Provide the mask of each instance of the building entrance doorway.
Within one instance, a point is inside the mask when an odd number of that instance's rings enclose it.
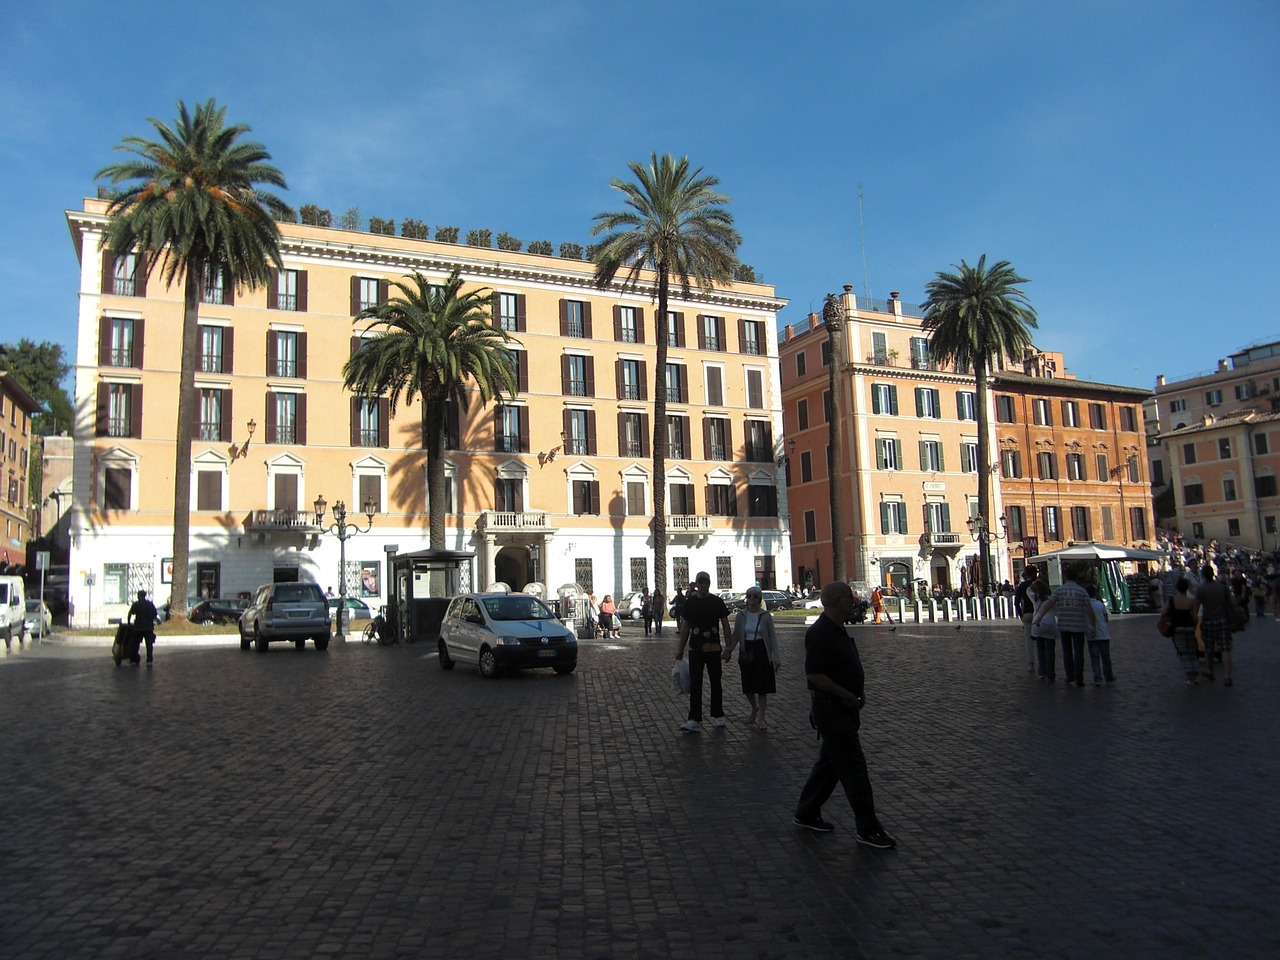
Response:
[[[528,548],[521,546],[506,546],[500,549],[494,560],[494,580],[506,583],[513,592],[521,592],[531,580],[530,572],[531,558]]]

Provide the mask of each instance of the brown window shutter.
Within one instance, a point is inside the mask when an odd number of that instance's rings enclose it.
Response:
[[[233,391],[228,389],[220,391],[222,397],[221,407],[220,440],[225,443],[232,442],[234,421],[233,416]]]
[[[518,408],[519,446],[519,452],[526,453],[530,452],[529,427],[529,410],[526,408]]]
[[[635,307],[636,325],[636,343],[641,344],[646,342],[645,338],[644,323],[644,312],[642,307]]]
[[[379,398],[377,402],[378,408],[379,440],[379,445],[384,448],[390,447],[389,426],[389,399],[383,398]]]
[[[684,320],[684,316],[682,312],[677,311],[673,313],[675,319],[676,341],[676,346],[682,348],[686,346]]]
[[[307,271],[301,270],[297,272],[297,308],[298,312],[307,312],[308,308],[308,298]]]
[[[594,409],[587,411],[587,442],[588,454],[593,456],[597,454],[596,415]]]
[[[628,456],[626,445],[626,423],[628,414],[620,412],[617,415],[618,454],[621,458]]]
[[[679,375],[679,395],[681,403],[687,403],[689,395],[688,388],[688,370],[686,365],[680,365],[678,369]]]
[[[621,306],[615,304],[612,308],[614,327],[614,333],[615,341],[622,341]]]
[[[732,436],[732,421],[727,418],[724,421],[726,459],[733,462],[736,458]]]
[[[351,398],[350,409],[350,446],[355,447],[360,447],[360,418],[361,400],[358,396]]]
[[[134,335],[132,361],[133,366],[140,369],[144,367],[145,323],[145,318],[139,318],[133,321],[134,325]]]
[[[278,442],[277,435],[277,394],[269,390],[266,394],[264,417],[265,443],[274,444]]]
[[[649,457],[651,454],[651,431],[649,414],[645,413],[641,415],[641,427],[640,431],[641,443],[641,457]]]
[[[222,373],[229,374],[233,373],[234,344],[234,328],[227,327],[223,329],[223,340]]]
[[[358,336],[352,336],[350,339],[350,355],[353,356],[360,350],[363,342],[362,338]]]
[[[570,361],[568,355],[561,355],[561,368],[562,394],[566,396],[570,396]]]
[[[235,291],[235,287],[230,274],[230,270],[224,267],[223,270],[223,285],[224,297],[223,304],[229,306],[234,305]]]
[[[589,482],[590,498],[590,513],[596,515],[600,515],[600,501],[599,482],[594,480]]]
[[[461,439],[460,412],[456,402],[450,401],[447,405],[446,423],[447,429],[447,444],[449,449],[458,450],[462,449]]]
[[[502,439],[502,434],[503,406],[499,404],[495,404],[493,414],[493,450],[497,452],[503,452]]]
[[[130,437],[142,438],[142,421],[143,385],[136,384],[131,387],[130,418]]]
[[[297,336],[297,375],[299,379],[307,379],[307,352],[308,334],[305,332],[300,332]]]
[[[149,265],[145,256],[140,255],[135,259],[134,290],[134,296],[143,299],[146,295],[148,268]]]
[[[739,352],[742,353],[746,352],[747,337],[746,330],[746,324],[749,322],[743,318],[738,318],[738,334]]]
[[[717,336],[718,348],[722,352],[727,350],[727,335],[725,323],[725,318],[718,316],[715,320],[715,324]]]
[[[639,400],[644,401],[648,400],[647,391],[648,378],[647,371],[647,361],[641,360],[639,363],[639,371],[638,375],[639,387]]]
[[[570,429],[571,423],[569,409],[562,410],[562,438],[563,444],[561,452],[567,454],[567,450],[568,444],[572,441],[572,437]]]
[[[305,446],[307,442],[306,420],[307,400],[306,394],[300,394],[296,396],[295,416],[296,420],[295,427],[295,442],[299,445]]]
[[[697,325],[698,341],[698,349],[706,349],[706,339],[705,335],[706,329],[706,322],[709,318],[704,315],[697,315],[696,321]]]
[[[586,393],[588,397],[595,397],[594,376],[594,357],[589,356],[585,358],[585,371]]]
[[[104,295],[113,295],[114,275],[116,257],[109,250],[103,248],[102,272],[101,281],[101,293]]]
[[[378,302],[381,304],[388,302],[390,298],[390,280],[383,279],[378,281]]]
[[[691,448],[691,438],[690,421],[687,416],[681,416],[680,418],[682,441],[682,445],[688,457]]]
[[[97,387],[97,403],[95,423],[95,435],[100,437],[109,435],[109,385],[105,383],[99,383]]]
[[[709,515],[715,515],[712,493],[712,485],[709,484],[704,487],[705,505],[705,512]]]
[[[516,352],[517,368],[517,391],[520,393],[528,393],[528,357],[526,352],[522,350]]]
[[[560,336],[565,337],[569,336],[568,327],[568,301],[562,298],[559,301]]]
[[[266,287],[266,307],[270,310],[278,309],[279,275],[279,271],[273,268],[269,272],[268,281]]]
[[[517,312],[516,319],[517,332],[526,332],[526,295],[519,293],[516,297],[516,308]]]
[[[361,309],[359,290],[360,286],[360,277],[354,274],[350,279],[350,313],[353,317],[359,313]]]
[[[111,333],[113,322],[108,316],[100,316],[99,327],[98,352],[98,366],[106,367],[111,365]]]
[[[268,329],[266,336],[266,376],[272,377],[277,375],[278,365],[278,332]]]
[[[623,375],[624,361],[619,359],[615,361],[615,387],[616,391],[615,396],[619,398],[623,397]]]
[[[702,428],[704,444],[704,451],[703,460],[712,460],[711,451],[711,436],[710,423],[705,417],[702,423]]]
[[[590,301],[582,301],[583,312],[584,336],[588,340],[593,338],[592,329],[592,305]]]

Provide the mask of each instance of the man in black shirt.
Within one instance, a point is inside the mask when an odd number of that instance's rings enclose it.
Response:
[[[1020,582],[1014,592],[1014,606],[1023,626],[1023,632],[1028,671],[1034,671],[1036,663],[1036,646],[1031,634],[1032,628],[1031,623],[1035,609],[1035,603],[1028,593],[1037,576],[1037,568],[1031,564],[1024,568]]]
[[[812,700],[812,716],[821,741],[820,755],[801,794],[793,820],[796,825],[820,832],[830,832],[834,827],[821,817],[821,809],[838,782],[843,786],[855,816],[857,842],[880,849],[892,849],[897,841],[885,832],[875,813],[872,789],[859,738],[860,712],[864,704],[865,675],[856,646],[844,627],[854,609],[854,595],[848,584],[839,581],[827,584],[821,591],[823,613],[805,634],[805,672]]]
[[[136,602],[131,606],[126,619],[131,625],[135,636],[146,640],[146,660],[149,666],[153,661],[153,652],[155,639],[154,626],[158,618],[158,613],[155,606],[147,597],[146,591],[139,589]],[[133,652],[133,661],[138,663],[138,658],[136,653],[137,647],[130,645]]]
[[[722,698],[722,659],[729,659],[728,651],[721,651],[721,630],[726,641],[730,634],[727,607],[719,596],[710,593],[710,575],[701,571],[696,578],[696,591],[691,590],[684,603],[680,625],[680,640],[675,660],[682,659],[687,645],[689,650],[690,698],[688,721],[679,728],[686,733],[698,732],[701,728],[702,714],[702,676],[704,665],[710,680],[711,692],[710,712],[716,727],[726,727]]]

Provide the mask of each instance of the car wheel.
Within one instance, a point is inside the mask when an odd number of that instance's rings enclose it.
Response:
[[[295,641],[295,646],[296,650],[301,651],[305,649],[305,645],[306,643],[305,639],[299,639]]]
[[[493,679],[500,675],[501,669],[498,664],[496,656],[491,648],[485,647],[481,649],[479,657],[479,669],[482,676],[489,679]]]
[[[207,626],[213,624],[214,622],[213,618],[209,617],[205,617],[193,621],[198,625],[203,626]]]
[[[240,636],[240,649],[243,651],[249,651],[251,644],[251,639],[245,631],[243,624],[239,624],[238,628]]]
[[[329,644],[329,637],[327,633],[321,635],[317,635],[314,639],[315,646],[318,651],[326,651]]]
[[[637,609],[630,611],[630,620],[637,621],[641,619],[641,611]]]
[[[557,665],[552,668],[557,675],[567,675],[572,673],[576,667],[576,662],[574,663]]]
[[[455,662],[450,656],[447,645],[444,639],[441,639],[438,644],[438,657],[441,668],[446,671],[454,669]]]
[[[255,622],[254,629],[255,650],[260,653],[264,653],[268,651],[269,642],[262,636],[259,625]]]

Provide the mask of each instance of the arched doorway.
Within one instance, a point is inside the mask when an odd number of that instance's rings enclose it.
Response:
[[[507,583],[514,592],[522,591],[531,579],[530,575],[532,560],[529,549],[523,546],[503,546],[494,559],[494,580]]]

